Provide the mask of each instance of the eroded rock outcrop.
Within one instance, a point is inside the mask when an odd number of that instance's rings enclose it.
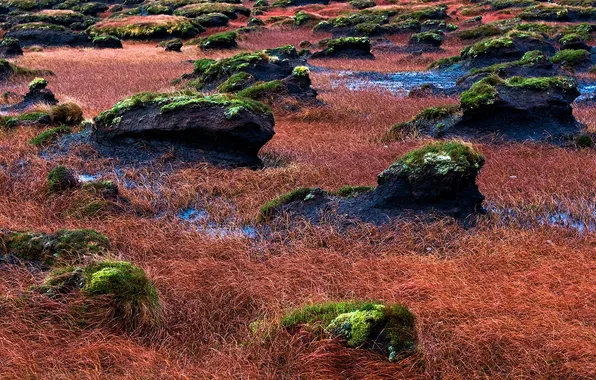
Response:
[[[270,109],[262,103],[228,94],[218,94],[206,96],[188,92],[181,94],[142,93],[118,102],[113,108],[100,114],[95,120],[96,125],[93,134],[94,140],[104,145],[122,144],[131,145],[143,140],[149,144],[173,146],[185,149],[202,150],[205,154],[214,153],[224,155],[233,163],[240,165],[253,165],[259,162],[257,155],[259,149],[274,136],[274,120]]]
[[[434,143],[408,153],[378,176],[378,184],[377,188],[355,187],[346,187],[337,192],[327,192],[321,189],[300,189],[271,201],[261,208],[261,220],[270,220],[284,213],[305,218],[314,223],[332,219],[341,220],[358,220],[381,224],[395,217],[433,213],[453,217],[459,220],[466,220],[469,216],[484,212],[482,205],[484,197],[479,191],[475,181],[484,161],[484,157],[471,146],[457,142]]]
[[[497,136],[507,140],[548,140],[558,142],[572,140],[583,128],[573,115],[571,104],[580,94],[575,80],[567,77],[536,77],[532,78],[514,77],[505,80],[493,75],[477,82],[460,95],[460,106],[433,107],[425,110],[410,121],[395,125],[391,131],[392,136],[398,138],[407,136],[413,132],[431,135],[435,137],[454,136],[468,138],[493,138]]]

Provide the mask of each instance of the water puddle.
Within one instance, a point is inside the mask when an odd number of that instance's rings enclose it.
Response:
[[[589,219],[583,220],[572,215],[571,212],[564,210],[557,210],[553,212],[546,212],[543,216],[532,217],[514,209],[508,208],[501,208],[493,206],[487,208],[490,213],[497,215],[502,222],[508,224],[516,223],[524,227],[530,228],[537,225],[542,226],[548,226],[567,229],[574,230],[581,234],[588,233],[592,233],[596,232],[596,205]]]
[[[382,89],[390,92],[395,95],[402,96],[407,96],[411,90],[419,87],[424,84],[431,84],[438,88],[446,90],[455,89],[457,80],[466,74],[465,71],[456,68],[451,70],[433,71],[420,71],[384,73],[326,69],[319,67],[312,67],[312,72],[333,73],[337,78],[332,81],[332,87],[336,88],[344,86],[353,91],[377,89]],[[580,79],[578,88],[581,94],[576,101],[581,101],[590,98],[596,94],[596,82],[588,82]]]
[[[77,175],[78,180],[82,183],[86,183],[98,180],[101,176],[99,175],[84,174]]]
[[[209,220],[209,215],[207,211],[189,207],[178,212],[177,217],[192,225],[195,230],[204,233],[213,238],[243,238],[255,239],[257,236],[256,230],[253,226],[245,225],[219,225]]]

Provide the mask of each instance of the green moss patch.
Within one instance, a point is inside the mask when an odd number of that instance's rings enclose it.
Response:
[[[590,63],[590,53],[585,50],[581,49],[575,50],[568,49],[559,51],[550,58],[551,62],[565,66],[572,67],[584,64]]]
[[[33,138],[29,141],[32,145],[38,146],[42,146],[50,143],[58,139],[60,135],[69,134],[73,131],[69,126],[58,126],[60,127],[51,128],[44,131],[37,136]]]
[[[292,202],[298,200],[307,200],[308,196],[316,189],[312,188],[299,188],[280,196],[264,204],[260,209],[259,216],[259,220],[262,221],[269,219],[273,214],[276,209],[284,205]]]
[[[316,335],[319,339],[332,338],[340,338],[348,347],[367,349],[387,355],[389,360],[395,361],[416,351],[415,317],[406,307],[396,304],[385,304],[378,302],[336,302],[311,305],[290,312],[282,318],[281,324],[285,329],[292,330],[299,328],[305,329]]]
[[[429,144],[421,148],[410,151],[400,158],[389,168],[378,175],[378,184],[384,183],[397,168],[403,170],[410,175],[417,175],[432,169],[436,174],[446,175],[452,173],[477,173],[484,164],[485,160],[483,156],[472,146],[455,141],[448,141]]]

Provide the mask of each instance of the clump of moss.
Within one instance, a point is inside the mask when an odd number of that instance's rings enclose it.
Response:
[[[32,80],[28,85],[29,91],[38,91],[46,88],[48,84],[48,82],[46,79],[37,77]]]
[[[195,60],[193,63],[194,67],[193,74],[197,75],[201,75],[205,73],[210,66],[211,66],[218,61],[215,60],[206,58],[201,58],[203,59]]]
[[[201,49],[212,49],[233,48],[237,47],[237,40],[238,34],[233,31],[228,31],[230,32],[225,32],[213,34],[203,39],[200,45]]]
[[[92,230],[86,230],[61,230],[53,234],[46,234],[28,231],[24,232],[10,232],[0,233],[0,242],[6,249],[6,253],[17,257],[24,260],[29,260],[40,261],[46,264],[64,263],[69,264],[74,264],[81,263],[106,254],[110,249],[110,243],[107,237]]]
[[[461,31],[456,34],[459,39],[466,40],[490,37],[499,35],[503,33],[502,29],[494,25],[490,24],[482,25],[477,27]]]
[[[56,124],[75,125],[80,124],[83,120],[83,112],[81,108],[77,104],[73,103],[62,103],[64,104],[55,105],[51,107],[49,114],[51,123]]]
[[[379,185],[385,182],[397,168],[403,170],[410,175],[416,175],[430,169],[438,174],[445,175],[452,173],[477,173],[484,164],[486,159],[474,148],[470,145],[455,141],[432,143],[421,148],[410,151],[398,159],[398,161],[389,168],[379,174],[378,179]]]
[[[72,172],[63,165],[59,165],[48,173],[47,178],[47,186],[50,193],[55,193],[78,187],[79,184]]]
[[[54,75],[53,71],[47,70],[43,70],[31,69],[13,64],[9,62],[5,59],[0,59],[0,75],[2,76],[6,74],[16,76],[28,77],[40,75]]]
[[[297,66],[293,68],[292,74],[293,76],[298,77],[309,77],[310,75],[310,70],[308,67],[304,66]]]
[[[498,92],[494,86],[494,77],[489,77],[473,84],[469,90],[463,92],[460,97],[460,104],[463,110],[472,110],[477,109],[483,106],[492,104],[497,100]]]
[[[591,148],[594,146],[594,142],[591,136],[587,134],[582,134],[578,136],[577,136],[575,140],[575,143],[578,148]]]
[[[83,184],[82,189],[87,192],[93,195],[99,196],[103,198],[114,198],[118,196],[119,190],[117,185],[111,181],[94,181],[88,182]]]
[[[84,269],[83,274],[85,282],[82,292],[86,297],[109,299],[111,308],[108,318],[127,330],[135,330],[152,327],[159,324],[161,320],[161,308],[157,291],[154,285],[142,269],[127,262],[119,261],[107,261],[91,264]]]
[[[372,191],[376,188],[373,186],[353,186],[346,185],[331,193],[333,195],[349,198],[347,197],[355,197]]]
[[[31,122],[39,124],[49,124],[50,120],[49,116],[46,112],[40,111],[30,112],[24,113],[20,115],[14,116],[0,116],[0,127],[7,128],[11,128],[23,124],[31,123]]]
[[[37,136],[33,138],[29,141],[32,145],[38,146],[42,146],[50,143],[58,139],[59,136],[66,134],[70,134],[72,131],[70,127],[61,125],[57,127],[51,128],[44,131]]]
[[[278,94],[285,89],[283,81],[279,80],[273,80],[273,81],[257,83],[238,92],[238,96],[245,98],[261,100],[274,97]]]
[[[284,205],[292,202],[298,200],[307,200],[308,196],[316,189],[312,188],[299,188],[280,196],[264,204],[260,209],[259,216],[259,220],[262,221],[269,219],[273,214],[276,209]]]
[[[427,69],[431,70],[432,69],[438,69],[450,66],[455,64],[461,61],[461,56],[451,56],[453,57],[442,58],[435,61],[428,66]]]
[[[98,35],[112,35],[120,38],[135,39],[148,39],[168,37],[173,36],[185,38],[194,36],[205,29],[185,18],[170,16],[146,16],[142,22],[132,22],[128,23],[126,18],[121,19],[118,23],[105,22],[101,22],[88,29],[89,34],[93,36]],[[159,17],[155,21],[150,17]]]
[[[254,77],[246,72],[240,72],[231,76],[224,82],[217,87],[217,91],[222,93],[229,92],[236,92],[241,90],[246,87],[252,82],[254,81]]]
[[[581,49],[575,50],[568,49],[566,50],[561,50],[551,57],[551,62],[565,66],[571,67],[580,65],[585,64],[590,62],[590,54],[585,50]]]
[[[313,305],[287,313],[282,319],[281,324],[284,328],[292,330],[298,327],[304,328],[314,333],[320,338],[328,338],[341,337],[350,348],[364,348],[387,355],[389,360],[394,361],[416,352],[415,316],[405,307],[397,304],[385,304],[378,302],[338,302]]]
[[[221,59],[217,61],[206,59],[195,61],[195,67],[192,75],[198,77],[197,79],[192,81],[192,85],[198,89],[202,89],[206,85],[230,76],[241,71],[245,71],[251,67],[261,64],[270,62],[271,58],[268,54],[262,51],[251,53],[241,53],[229,58]]]
[[[444,40],[440,32],[434,31],[429,31],[427,32],[417,33],[410,35],[409,42],[412,44],[423,44],[435,46],[440,46]]]

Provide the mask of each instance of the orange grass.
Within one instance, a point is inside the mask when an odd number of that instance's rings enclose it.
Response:
[[[591,275],[596,269],[596,240],[593,234],[580,235],[575,230],[504,221],[494,213],[481,220],[475,229],[465,230],[449,219],[434,222],[398,221],[381,229],[364,224],[345,232],[298,222],[292,231],[278,231],[271,240],[230,236],[220,239],[193,229],[173,216],[182,208],[196,204],[207,209],[216,224],[253,223],[261,203],[298,186],[320,186],[333,189],[345,184],[373,185],[377,174],[408,149],[425,143],[419,140],[385,143],[380,139],[393,123],[407,120],[425,107],[458,101],[454,99],[405,99],[380,91],[352,92],[343,87],[332,89],[328,75],[312,75],[326,106],[276,118],[276,137],[261,151],[264,158],[278,164],[259,170],[227,170],[200,163],[167,172],[161,165],[115,173],[113,160],[98,158],[89,146],[47,161],[27,141],[39,131],[23,128],[0,132],[0,227],[52,231],[62,228],[93,228],[110,236],[117,255],[143,267],[155,282],[165,309],[164,327],[151,337],[129,337],[103,329],[86,329],[72,321],[66,304],[38,296],[19,304],[17,296],[42,277],[22,267],[4,266],[0,278],[0,378],[325,378],[452,378],[592,378],[596,376],[596,320],[594,312],[596,286]],[[522,210],[531,219],[563,204],[584,220],[592,220],[596,174],[595,153],[534,144],[479,145],[488,160],[478,180],[480,188],[494,208]],[[148,44],[127,44],[122,52],[60,49],[28,54],[18,60],[19,65],[55,70],[49,86],[60,97],[70,97],[81,104],[89,118],[119,99],[138,91],[170,89],[169,81],[192,68],[185,60],[203,54],[191,48],[180,54],[167,53]],[[286,309],[312,302],[355,298],[404,303],[415,313],[422,354],[394,364],[374,354],[278,332],[263,341],[251,335],[249,323],[261,319],[276,321]],[[81,173],[103,173],[104,178],[115,180],[133,205],[150,211],[143,216],[130,212],[79,219],[63,214],[72,201],[69,194],[47,196],[44,179],[50,168],[61,162]],[[575,110],[581,120],[592,121],[593,108],[579,107]],[[125,180],[137,186],[125,187]]]

